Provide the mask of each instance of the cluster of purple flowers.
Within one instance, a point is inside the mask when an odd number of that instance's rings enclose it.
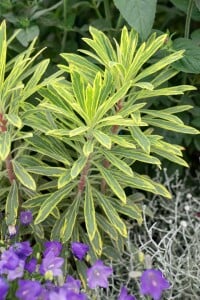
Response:
[[[17,283],[17,288],[15,288],[15,296],[21,300],[88,300],[87,295],[81,290],[81,282],[68,275],[64,280],[63,268],[64,260],[61,256],[62,248],[62,244],[57,241],[49,241],[44,243],[44,249],[42,258],[38,261],[33,255],[33,250],[29,241],[23,242],[14,242],[9,248],[2,251],[0,261],[0,300],[5,300],[13,283]],[[140,291],[142,295],[150,295],[155,300],[159,300],[162,294],[163,290],[169,288],[169,283],[163,276],[160,270],[145,270],[141,277]],[[87,269],[87,284],[90,289],[95,289],[98,287],[107,288],[109,283],[108,278],[113,272],[112,268],[105,265],[102,260],[97,260],[92,266]],[[71,242],[71,250],[74,256],[79,260],[83,260],[89,249],[88,245],[78,242]],[[117,300],[137,300],[133,295],[129,295],[126,287],[122,287]],[[32,220],[32,216],[28,211],[28,215],[24,214],[21,215],[23,225],[28,225]]]

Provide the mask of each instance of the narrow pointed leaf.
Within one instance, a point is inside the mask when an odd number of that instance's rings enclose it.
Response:
[[[18,180],[25,186],[31,190],[35,191],[36,189],[36,184],[33,178],[20,163],[15,160],[12,161],[14,172]]]
[[[77,177],[83,169],[87,162],[87,157],[86,157],[83,155],[81,155],[74,163],[71,170],[71,178],[73,179]]]
[[[110,151],[102,150],[101,150],[102,152],[105,156],[107,160],[111,162],[112,166],[113,165],[127,175],[131,177],[133,177],[133,172],[132,170],[124,161],[120,159]]]
[[[72,179],[71,175],[70,170],[66,170],[66,172],[61,175],[58,180],[58,189],[62,188],[63,187],[69,183]]]
[[[142,131],[139,127],[133,126],[135,127],[130,127],[130,131],[133,138],[137,143],[144,151],[145,153],[149,154],[150,152],[150,142],[148,138]]]
[[[126,195],[124,191],[119,182],[110,171],[98,164],[97,165],[97,166],[103,178],[114,193],[123,203],[126,203]]]
[[[72,234],[75,225],[77,214],[78,214],[78,210],[80,203],[80,199],[74,199],[74,200],[70,206],[69,207],[65,215],[65,221],[62,228],[61,229],[60,233],[63,243],[67,242],[70,238]]]
[[[10,133],[7,131],[3,132],[1,132],[0,135],[0,160],[5,161],[5,160],[10,152],[11,148],[11,140]]]
[[[122,221],[117,212],[111,203],[110,200],[105,197],[100,193],[96,190],[95,189],[94,193],[96,196],[99,204],[102,208],[105,214],[109,220],[113,225],[115,228],[122,236],[127,237],[127,231],[125,223]]]
[[[93,134],[94,136],[98,142],[106,148],[109,149],[111,148],[112,142],[110,137],[102,132],[103,131],[95,130],[94,129]]]
[[[90,241],[93,240],[95,233],[97,229],[96,219],[95,214],[95,210],[93,197],[91,188],[89,182],[87,182],[85,194],[84,207],[84,211],[85,223],[87,231]]]
[[[15,179],[12,183],[8,196],[6,202],[5,212],[6,214],[6,223],[8,226],[11,225],[15,225],[18,213],[19,200],[18,197],[18,190],[17,185]]]
[[[61,189],[60,189],[52,194],[45,200],[40,208],[37,216],[34,223],[37,224],[38,224],[45,220],[53,210],[62,200],[65,197],[70,193],[74,186],[72,185],[67,186],[69,187],[65,187]]]

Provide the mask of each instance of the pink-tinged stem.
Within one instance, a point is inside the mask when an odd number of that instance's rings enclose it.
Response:
[[[86,179],[90,168],[90,156],[89,156],[86,164],[81,173],[80,179],[78,185],[78,193],[80,196],[83,192],[85,188],[86,183]]]

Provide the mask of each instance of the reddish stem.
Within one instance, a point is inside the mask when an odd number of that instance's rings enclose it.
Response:
[[[81,173],[80,179],[78,185],[78,193],[80,196],[83,192],[86,184],[86,178],[88,174],[90,166],[89,156],[86,164]]]

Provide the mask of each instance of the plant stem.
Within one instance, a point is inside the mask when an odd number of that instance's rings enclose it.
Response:
[[[194,2],[194,0],[189,0],[187,11],[185,26],[185,32],[184,37],[188,39],[189,37],[190,29],[190,25],[192,13]]]
[[[194,0],[189,0],[187,11],[185,26],[185,30],[184,37],[187,39],[189,39],[190,31],[190,26],[192,13],[194,2]],[[187,78],[187,76],[186,72],[183,76],[183,81],[182,79],[183,84],[186,84]]]
[[[104,5],[105,15],[107,23],[110,28],[112,27],[111,20],[111,16],[109,2],[108,0],[104,0]]]
[[[67,12],[68,0],[63,0],[63,12],[64,26],[66,26],[67,14]],[[67,37],[67,31],[64,27],[63,39],[62,37],[61,48],[61,52],[63,52],[64,51]]]
[[[87,160],[86,164],[81,173],[80,179],[78,185],[78,195],[80,196],[83,192],[85,188],[86,182],[86,178],[88,174],[90,167],[90,156],[88,156],[88,160]]]

